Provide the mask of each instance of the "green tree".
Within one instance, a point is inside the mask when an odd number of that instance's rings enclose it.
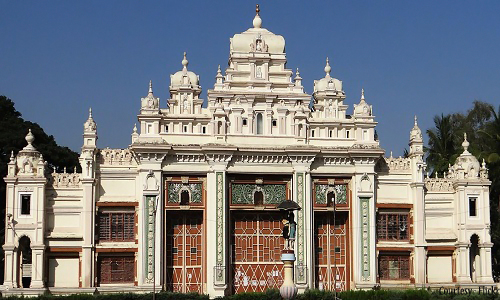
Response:
[[[432,175],[436,173],[440,174],[448,169],[449,164],[453,164],[457,156],[457,149],[455,140],[456,138],[456,129],[453,125],[451,115],[445,115],[441,114],[441,116],[435,116],[434,119],[435,128],[426,131],[429,138],[428,145],[425,149],[427,153],[427,164],[432,171]]]

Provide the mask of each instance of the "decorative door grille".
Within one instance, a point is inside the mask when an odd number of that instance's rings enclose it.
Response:
[[[281,261],[281,253],[284,243],[282,236],[282,214],[275,212],[243,212],[231,211],[231,234],[231,253],[233,293],[250,292],[260,292],[270,288],[279,288],[283,282],[283,265]]]
[[[175,211],[173,212],[167,212],[166,217],[166,289],[169,291],[186,293],[191,292],[203,293],[203,284],[204,280],[203,271],[204,258],[203,251],[203,212],[185,212]]]
[[[333,212],[316,212],[315,215],[315,274],[316,288],[323,290],[332,290],[343,291],[348,289],[349,272],[348,257],[349,246],[348,239],[347,214],[337,212],[335,226],[333,222]]]

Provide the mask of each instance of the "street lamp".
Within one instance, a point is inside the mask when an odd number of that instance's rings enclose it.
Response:
[[[153,295],[152,299],[155,300],[156,298],[156,266],[155,262],[156,252],[156,241],[155,243],[156,235],[156,216],[158,207],[159,197],[157,195],[153,205],[153,233],[154,231],[153,240],[153,246],[154,244],[153,251]]]
[[[280,289],[280,295],[286,300],[294,299],[297,294],[297,288],[294,282],[293,270],[295,261],[294,246],[297,225],[294,220],[293,210],[300,210],[301,208],[296,202],[289,200],[284,200],[277,207],[279,210],[284,211],[286,215],[283,220],[285,226],[283,230],[283,236],[285,239],[285,246],[282,252],[281,259],[284,264],[284,281]]]

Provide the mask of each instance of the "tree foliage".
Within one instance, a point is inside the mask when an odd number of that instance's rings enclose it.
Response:
[[[473,107],[465,113],[457,113],[446,115],[435,116],[434,121],[435,127],[427,130],[429,141],[426,149],[427,157],[426,161],[429,168],[434,175],[437,171],[438,175],[448,170],[449,164],[453,165],[456,159],[463,151],[462,145],[463,139],[463,134],[467,132],[467,138],[470,144],[468,151],[475,155],[480,162],[485,161],[489,172],[489,178],[492,183],[490,189],[490,195],[491,237],[494,244],[492,252],[494,278],[500,279],[500,215],[499,211],[500,195],[500,105],[497,112],[491,104],[479,101],[474,101]]]

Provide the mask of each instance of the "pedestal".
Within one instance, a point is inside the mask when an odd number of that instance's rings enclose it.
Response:
[[[296,259],[293,250],[284,250],[281,256],[281,260],[283,261],[284,265],[284,280],[283,284],[280,288],[280,295],[286,300],[294,299],[297,294],[297,288],[294,282],[294,278],[293,273],[294,263]]]

